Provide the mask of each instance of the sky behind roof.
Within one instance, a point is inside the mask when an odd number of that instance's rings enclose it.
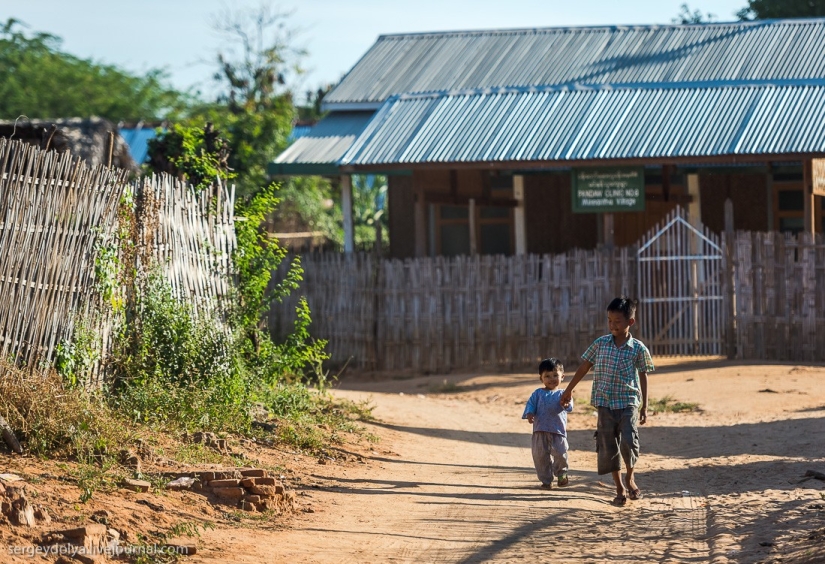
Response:
[[[308,71],[294,87],[299,93],[338,81],[382,34],[431,31],[599,25],[670,24],[685,0],[420,0],[405,2],[382,0],[284,0],[271,3],[282,11],[290,12],[289,25],[299,30],[295,44],[309,53],[302,63]],[[227,10],[252,9],[262,5],[258,0],[0,0],[0,19],[16,18],[27,24],[29,31],[48,32],[63,38],[63,50],[78,56],[116,65],[134,72],[144,72],[153,68],[165,68],[173,85],[182,89],[191,87],[206,92],[210,91],[216,51],[221,47],[221,38],[213,29],[212,22]],[[691,8],[715,14],[715,21],[734,21],[736,12],[747,4],[746,0],[702,0],[689,2]]]

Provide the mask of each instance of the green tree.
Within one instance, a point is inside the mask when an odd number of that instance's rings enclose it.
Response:
[[[825,0],[748,0],[748,5],[736,14],[742,20],[756,20],[780,18],[796,18],[819,17],[825,16]]]
[[[352,179],[353,185],[353,213],[354,237],[356,245],[363,247],[372,246],[380,235],[382,246],[388,243],[388,233],[387,214],[385,209],[388,185],[386,176],[380,175],[353,175]]]
[[[113,121],[126,120],[152,120],[176,116],[187,104],[186,97],[167,85],[163,71],[153,70],[144,75],[133,75],[114,66],[79,58],[61,50],[61,40],[54,35],[39,32],[28,34],[23,31],[23,24],[14,19],[10,19],[0,26],[0,118],[13,119],[20,115],[36,118],[85,117],[96,115]]]
[[[250,194],[262,189],[267,185],[266,165],[286,146],[295,113],[292,93],[288,86],[291,80],[302,72],[299,62],[305,53],[292,47],[294,33],[287,25],[289,14],[277,12],[267,5],[263,5],[256,10],[224,13],[215,23],[215,29],[224,36],[226,48],[217,55],[218,69],[215,78],[220,88],[220,93],[214,103],[205,104],[193,109],[191,124],[201,126],[207,121],[223,132],[231,149],[228,164],[237,175],[236,181],[241,194]]]

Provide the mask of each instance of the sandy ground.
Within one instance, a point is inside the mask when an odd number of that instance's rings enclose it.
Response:
[[[609,476],[597,476],[593,434],[596,418],[586,406],[591,382],[584,380],[574,394],[578,407],[570,417],[571,485],[565,488],[539,490],[529,451],[531,426],[520,418],[527,397],[539,384],[537,374],[507,374],[345,379],[333,393],[342,398],[371,401],[377,421],[367,427],[382,440],[362,447],[363,460],[306,461],[301,474],[290,482],[298,494],[300,511],[288,519],[235,526],[221,524],[198,539],[199,553],[182,561],[195,564],[256,563],[439,562],[583,562],[592,563],[657,562],[825,562],[825,481],[803,478],[807,469],[825,473],[825,367],[743,364],[715,361],[677,363],[659,359],[659,369],[650,379],[650,397],[698,403],[700,412],[652,414],[641,431],[642,454],[637,479],[645,497],[620,509],[609,504],[615,493]]]
[[[317,466],[305,491],[315,512],[294,520],[289,529],[261,536],[250,546],[249,535],[235,530],[233,539],[219,534],[221,549],[192,558],[193,562],[223,562],[220,555],[234,554],[234,562],[330,563],[335,562],[639,562],[825,562],[825,482],[803,478],[807,469],[825,472],[825,368],[788,365],[748,365],[719,362],[679,363],[660,361],[660,370],[650,378],[650,397],[699,403],[701,412],[655,414],[641,430],[642,455],[637,478],[645,497],[620,509],[609,504],[614,494],[610,477],[596,475],[593,433],[596,419],[591,410],[579,408],[570,416],[571,485],[547,491],[538,489],[529,450],[531,426],[520,418],[525,400],[539,384],[535,375],[430,376],[384,381],[344,381],[334,394],[351,400],[371,400],[378,420],[372,431],[382,437],[367,465]],[[585,380],[574,393],[581,406],[589,397],[590,381]]]

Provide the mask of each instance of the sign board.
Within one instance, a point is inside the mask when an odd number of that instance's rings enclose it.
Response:
[[[812,159],[812,191],[815,196],[825,196],[825,159]]]
[[[574,213],[580,213],[644,211],[645,203],[644,167],[615,167],[613,168],[599,168],[573,169],[572,180],[572,200]]]

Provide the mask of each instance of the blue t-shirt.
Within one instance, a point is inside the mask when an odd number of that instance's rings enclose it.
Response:
[[[531,414],[535,415],[533,426],[533,432],[548,432],[566,436],[567,418],[566,412],[571,412],[573,408],[572,400],[567,408],[562,407],[560,400],[564,392],[562,389],[550,390],[539,388],[533,392],[526,404],[522,419],[526,419]]]

